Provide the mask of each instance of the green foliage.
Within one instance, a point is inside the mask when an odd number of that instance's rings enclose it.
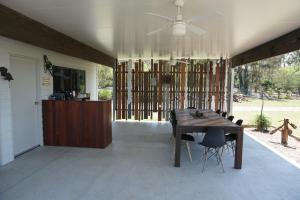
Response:
[[[297,91],[300,86],[300,67],[296,67],[288,66],[289,67],[284,67],[279,69],[275,75],[274,78],[274,86],[277,90],[280,89],[287,93],[289,91]]]
[[[300,50],[296,51],[295,51],[287,54],[285,60],[285,62],[289,65],[300,65]]]
[[[101,100],[108,100],[112,99],[112,90],[108,89],[102,89],[98,91],[98,99]]]
[[[249,84],[250,82],[249,77],[250,77],[248,68],[249,69],[248,65],[244,66],[246,67],[239,67],[237,70],[235,80],[235,87],[239,88],[242,93],[244,94],[248,94],[249,92]]]
[[[272,90],[274,86],[274,84],[269,80],[265,80],[261,85],[263,89],[263,91],[268,92],[266,93],[270,93]]]
[[[265,92],[272,96],[274,91],[277,93],[277,98],[292,98],[292,94],[296,93],[300,94],[300,51],[296,51],[291,53],[278,56],[270,58],[255,62],[239,67],[235,69],[234,86],[240,90],[243,94],[249,94],[253,91],[257,93],[261,92]]]
[[[268,127],[272,126],[271,125],[271,121],[268,117],[263,114],[258,114],[260,115],[256,115],[254,119],[254,123],[256,127],[257,130],[260,131],[264,131],[268,129]]]
[[[284,98],[288,99],[292,99],[292,90],[291,92],[290,90],[286,92],[286,97]]]
[[[112,87],[113,83],[113,70],[112,68],[100,65],[100,66],[97,67],[97,74],[98,86],[99,90],[101,88]]]

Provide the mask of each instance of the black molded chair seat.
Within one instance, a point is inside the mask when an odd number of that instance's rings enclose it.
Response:
[[[187,107],[187,109],[196,109],[196,107],[190,106],[191,107]]]
[[[219,109],[215,111],[217,114],[221,114],[221,109],[220,111]]]
[[[240,119],[236,121],[236,125],[241,126],[243,122],[243,121],[244,120]]]
[[[208,160],[207,155],[210,150],[210,149],[214,149],[215,151],[209,158],[212,156],[216,156],[218,164],[221,164],[223,173],[224,171],[224,169],[221,156],[219,152],[222,146],[223,147],[225,144],[225,136],[224,129],[216,127],[210,127],[209,129],[208,127],[207,133],[204,137],[202,142],[198,143],[201,145],[205,147],[204,153],[203,156],[203,163],[202,172],[204,171],[205,165],[207,158]]]
[[[234,117],[234,115],[233,117],[232,115],[227,118],[227,119],[231,121],[233,121]]]
[[[228,133],[230,134],[226,134],[225,137],[225,141],[227,142],[231,142],[236,140],[236,134]],[[240,119],[236,121],[236,125],[241,126],[243,122],[243,121],[244,120]]]
[[[236,134],[228,134],[226,135],[225,136],[225,142],[229,142],[237,140],[236,139]]]
[[[193,136],[191,135],[185,134],[181,134],[181,140],[184,141],[185,145],[186,145],[190,160],[192,163],[192,158],[190,145],[189,142],[194,142],[195,140]],[[174,110],[171,110],[170,115],[170,121],[172,125],[172,134],[171,141],[175,142],[176,134],[176,126],[177,124],[176,115]],[[173,155],[173,159],[175,156],[175,144],[174,142]]]
[[[222,118],[223,116],[224,118],[227,116],[227,112],[223,112],[222,114]]]
[[[228,149],[229,146],[232,150],[233,156],[235,155],[235,144],[236,138],[237,140],[236,134],[229,133],[225,135],[225,144]],[[241,126],[243,122],[243,121],[244,120],[240,119],[236,121],[236,125]]]
[[[182,134],[181,137],[181,139],[186,141],[190,141],[194,142],[195,140],[193,136],[191,135],[186,134]]]
[[[202,142],[197,143],[204,146],[206,147],[213,148],[223,147],[222,146],[224,145],[225,141],[225,137],[224,130],[220,128],[212,127],[213,128],[208,128],[207,133],[204,137]]]

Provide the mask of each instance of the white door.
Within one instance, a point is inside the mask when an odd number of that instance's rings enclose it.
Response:
[[[39,138],[37,134],[36,127],[37,106],[35,105],[36,99],[36,87],[37,83],[36,78],[37,75],[36,62],[34,59],[19,57],[15,56],[11,56],[10,61],[11,67],[10,71],[14,79],[11,83],[12,112],[13,126],[13,132],[14,154],[18,155],[38,145],[39,145]]]

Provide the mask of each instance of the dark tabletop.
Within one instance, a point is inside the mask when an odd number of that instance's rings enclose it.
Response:
[[[227,131],[231,131],[233,133],[237,133],[241,131],[241,127],[232,122],[226,118],[223,117],[216,113],[211,110],[202,110],[190,109],[187,109],[183,110],[176,110],[177,127],[190,129],[195,128],[219,127],[223,128]],[[196,115],[196,111],[198,111],[198,115]]]

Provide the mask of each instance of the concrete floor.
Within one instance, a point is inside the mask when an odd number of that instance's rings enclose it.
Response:
[[[202,175],[200,157],[203,149],[196,144],[192,146],[193,163],[189,162],[185,148],[182,149],[182,168],[175,168],[171,159],[171,149],[168,142],[171,130],[169,124],[157,123],[132,123],[116,122],[113,127],[113,144],[104,150],[98,149],[57,147],[41,147],[26,154],[7,165],[0,168],[0,200],[7,200],[19,199],[26,200],[71,199],[120,200],[135,199],[140,200],[147,199],[151,200],[162,199],[170,200],[181,199],[191,200],[196,199],[215,200],[236,199],[241,200],[252,199],[272,200],[283,199],[300,200],[300,170],[248,137],[245,137],[244,150],[244,161],[242,170],[233,170],[233,156],[229,153],[225,153],[223,159],[226,172],[223,175],[214,158],[208,161],[206,170]]]

